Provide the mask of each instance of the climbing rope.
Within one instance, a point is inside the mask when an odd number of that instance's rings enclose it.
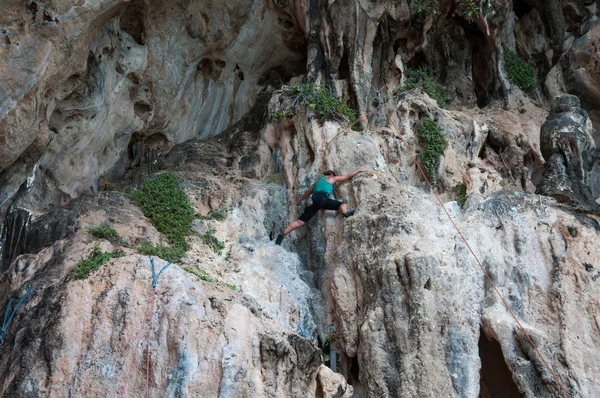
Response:
[[[152,286],[149,300],[145,310],[143,323],[138,331],[134,340],[135,344],[128,369],[124,385],[123,385],[120,396],[124,397],[129,380],[136,355],[137,349],[142,331],[148,326],[148,331],[146,337],[146,382],[145,397],[149,397],[149,374],[150,352],[149,348],[150,346],[150,337],[152,329],[152,315],[154,310],[155,298],[155,291],[159,278],[163,271],[171,265],[170,262],[160,269],[158,273],[155,272],[154,258],[149,257],[152,269]]]
[[[5,313],[2,326],[0,329],[0,345],[4,344],[4,338],[6,334],[8,327],[16,312],[32,291],[32,287],[30,284],[26,292],[19,301],[12,311],[12,314],[11,311],[12,299],[9,299]]]
[[[508,311],[516,322],[520,329],[527,338],[542,361],[564,393],[566,397],[570,398],[570,395],[548,363],[521,323],[513,312],[477,256],[451,216],[445,207],[442,201],[436,192],[433,186],[428,179],[424,171],[414,155],[405,139],[403,138],[399,129],[393,121],[385,108],[387,101],[383,101],[380,105],[347,126],[332,138],[326,145],[326,150],[328,150],[330,145],[337,137],[346,132],[352,127],[361,121],[367,118],[381,108],[389,122],[394,128],[398,134],[398,136],[408,151],[414,162],[436,198],[441,207],[472,255]],[[378,91],[379,94],[382,91],[396,78],[402,74],[398,74],[389,82]]]
[[[442,201],[427,177],[421,166],[418,162],[416,157],[411,150],[410,147],[406,141],[402,136],[399,129],[393,121],[385,108],[383,110],[390,124],[393,125],[400,139],[403,143],[423,177],[429,186],[431,190],[441,207],[456,230],[458,234],[465,244],[488,280],[503,303],[506,308],[518,325],[520,329],[526,337],[549,371],[564,393],[566,397],[570,398],[570,395],[548,363],[521,323],[511,309],[508,304],[479,259],[458,227],[454,220],[445,207]]]

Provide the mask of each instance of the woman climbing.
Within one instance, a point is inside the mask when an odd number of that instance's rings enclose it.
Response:
[[[333,184],[346,181],[358,174],[365,171],[362,167],[352,172],[342,176],[337,176],[333,170],[327,170],[324,174],[324,176],[312,185],[297,202],[298,205],[312,194],[311,199],[302,215],[295,221],[289,224],[284,231],[278,235],[275,243],[280,245],[285,237],[292,231],[301,227],[307,222],[321,209],[330,210],[337,210],[345,217],[349,217],[353,215],[356,210],[348,210],[348,205],[340,201],[329,198],[333,191]]]

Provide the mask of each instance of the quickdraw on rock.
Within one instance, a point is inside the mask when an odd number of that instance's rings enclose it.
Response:
[[[152,316],[154,309],[155,295],[155,291],[159,278],[163,271],[171,265],[170,262],[163,266],[157,274],[155,270],[154,258],[149,257],[152,269],[152,286],[150,298],[144,315],[144,321],[136,336],[134,350],[132,354],[126,377],[125,382],[121,391],[121,397],[125,396],[126,391],[131,372],[134,363],[137,347],[139,343],[140,335],[148,322],[148,330],[146,338],[146,384],[145,397],[148,397],[149,393],[149,373],[150,353],[149,349],[150,343],[150,336],[152,328]]]
[[[32,287],[30,284],[25,294],[21,298],[11,313],[12,299],[9,300],[5,313],[2,326],[0,329],[0,345],[4,344],[4,337],[6,334],[9,325],[15,314],[18,309],[27,298],[32,291]]]

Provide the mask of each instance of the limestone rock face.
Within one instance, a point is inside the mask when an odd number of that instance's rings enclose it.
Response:
[[[596,147],[592,134],[593,129],[592,124],[585,111],[581,108],[578,97],[570,95],[564,95],[556,98],[547,120],[542,127],[540,137],[542,154],[547,161],[544,168],[543,178],[536,191],[541,194],[554,197],[562,201],[568,201],[583,208],[599,209],[592,195],[591,187],[592,185],[591,172],[597,157]]]
[[[457,1],[275,0],[264,1],[158,0],[7,0],[0,21],[0,309],[33,286],[33,295],[19,308],[0,346],[0,396],[114,396],[189,397],[547,397],[564,395],[557,379],[572,397],[600,396],[600,358],[590,354],[600,350],[600,222],[594,196],[600,192],[597,140],[591,120],[600,121],[595,99],[597,5],[584,1],[491,0],[474,10]],[[196,214],[187,255],[164,271],[153,294],[150,260],[137,252],[142,245],[167,243],[127,193],[147,177],[166,171],[177,174]],[[325,210],[278,245],[272,240],[305,209],[295,202],[327,168],[346,174],[360,166],[369,170],[335,187],[334,196],[357,211],[350,219]],[[352,130],[344,120],[326,118],[283,88],[309,82],[325,85],[364,117]],[[416,166],[426,147],[418,128],[426,118],[435,122],[449,143],[435,163],[435,197]],[[543,88],[526,94],[507,80],[503,52],[512,50],[531,63]],[[446,108],[421,90],[404,87],[407,68],[426,68],[435,82],[445,85]],[[70,272],[94,249],[124,252],[81,281],[71,281]],[[123,239],[114,243],[92,238],[89,228],[110,224]],[[329,343],[337,341],[338,374],[328,369]],[[208,235],[224,244],[216,252],[207,243]],[[568,91],[580,94],[586,112]],[[219,210],[223,216],[212,220],[209,211]],[[167,263],[155,257],[158,268]]]
[[[158,152],[166,152],[171,145],[191,138],[213,136],[232,125],[248,112],[260,90],[304,71],[305,39],[290,4],[256,2],[249,8],[247,3],[200,1],[136,1],[112,0],[73,2],[36,0],[31,2],[8,1],[0,18],[0,170],[0,182],[4,188],[0,200],[3,212],[28,176],[39,192],[44,189],[51,193],[29,198],[30,208],[59,201],[62,195],[73,198],[82,193],[97,190],[101,175],[110,180],[120,179],[129,167],[152,162]]]
[[[150,350],[149,374],[150,396],[200,396],[204,397],[259,396],[314,396],[321,364],[321,352],[310,338],[316,335],[309,307],[311,291],[298,277],[298,258],[269,242],[263,231],[259,248],[253,239],[240,236],[240,243],[232,244],[230,260],[214,255],[204,244],[196,245],[187,262],[187,270],[176,264],[164,271],[159,280],[153,305],[151,301],[152,274],[149,259],[125,248],[125,257],[112,260],[87,280],[64,282],[68,273],[96,244],[85,229],[109,222],[131,246],[139,239],[158,243],[159,235],[130,201],[115,192],[93,197],[83,197],[73,202],[63,212],[32,221],[26,231],[27,253],[18,257],[4,279],[3,288],[17,296],[29,285],[34,286],[34,296],[27,301],[13,322],[19,332],[6,337],[0,366],[4,381],[1,392],[3,396],[47,395],[60,397],[68,389],[75,395],[120,395],[127,382],[126,396],[139,395],[146,390],[147,371],[146,348]],[[326,391],[351,390],[342,378],[325,375],[319,381]],[[219,227],[217,234],[222,240],[227,233],[239,235],[245,215],[233,215],[226,231]],[[212,282],[201,281],[188,271],[200,266],[214,278]],[[113,251],[118,247],[102,241],[99,246],[103,251]],[[261,257],[249,256],[247,246],[262,251]],[[44,227],[63,232],[40,235]],[[210,263],[230,263],[229,267],[212,268]],[[69,220],[70,229],[61,228],[63,219]],[[157,270],[167,263],[157,258]],[[150,305],[155,309],[145,322]]]
[[[433,196],[422,189],[422,178],[410,165],[412,161],[394,128],[373,130],[367,135],[352,132],[335,138],[338,129],[328,123],[307,127],[302,120],[279,131],[266,130],[266,137],[279,137],[283,165],[295,157],[302,164],[302,154],[315,152],[315,164],[307,171],[286,165],[288,185],[304,187],[317,177],[319,169],[338,168],[342,174],[362,165],[374,171],[374,176],[360,175],[335,190],[336,197],[359,209],[348,221],[325,212],[320,220],[308,225],[293,241],[309,264],[321,267],[322,288],[327,307],[333,310],[326,322],[334,324],[342,339],[343,369],[358,396],[422,397],[457,396],[477,397],[483,389],[497,395],[519,390],[526,396],[560,396],[562,392],[525,337]],[[591,369],[598,369],[599,363],[583,366],[578,352],[599,344],[596,303],[600,299],[595,268],[584,266],[599,254],[596,242],[600,228],[596,219],[575,216],[551,199],[517,191],[505,191],[486,180],[484,163],[478,158],[470,160],[477,173],[470,172],[468,181],[479,188],[470,190],[464,210],[451,201],[444,204],[510,307],[572,396],[596,394],[600,389]],[[421,117],[435,117],[453,143],[445,152],[439,175],[452,172],[448,159],[467,159],[467,141],[475,148],[485,145],[486,133],[470,142],[452,132],[461,132],[449,115],[420,98],[408,96],[386,110],[394,120],[404,120],[402,109],[421,110]],[[402,137],[417,151],[414,120],[400,125]],[[507,364],[507,379],[485,376],[488,368]],[[499,344],[503,356],[487,356],[488,344]],[[487,129],[508,136],[502,124],[497,119]],[[586,308],[574,315],[565,308]],[[562,310],[550,303],[560,297]],[[289,199],[292,204],[302,188]],[[295,137],[284,134],[293,129]],[[581,303],[589,298],[592,306]]]

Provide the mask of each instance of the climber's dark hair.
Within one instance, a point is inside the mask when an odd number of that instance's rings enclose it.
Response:
[[[329,175],[333,175],[335,176],[336,174],[334,170],[328,169],[330,170],[325,171],[324,174],[324,175],[328,176]]]

